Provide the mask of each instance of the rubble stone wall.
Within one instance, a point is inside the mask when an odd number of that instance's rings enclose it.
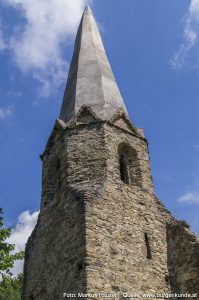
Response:
[[[182,226],[176,226],[177,222],[163,206],[154,193],[150,167],[147,140],[137,131],[131,130],[125,120],[119,120],[116,125],[101,121],[88,124],[78,124],[61,129],[54,129],[43,156],[42,193],[41,211],[37,225],[26,246],[25,268],[25,277],[23,293],[23,300],[63,300],[63,293],[72,293],[76,295],[72,299],[78,299],[78,292],[86,293],[111,292],[117,294],[117,298],[121,298],[123,293],[149,293],[190,292],[199,286],[198,281],[199,272],[198,267],[198,239]],[[136,171],[129,184],[125,184],[121,178],[119,160],[119,150],[121,145],[126,149],[126,153],[133,153],[136,162],[129,159],[130,167],[136,167]]]
[[[170,276],[171,285],[173,290],[184,294],[188,293],[193,294],[198,293],[197,299],[199,299],[199,239],[189,228],[185,222],[177,222],[173,225],[168,226],[168,239],[167,237],[168,242],[167,246],[168,250],[168,257]]]

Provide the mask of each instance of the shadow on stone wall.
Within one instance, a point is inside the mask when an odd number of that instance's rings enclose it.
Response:
[[[180,293],[184,294],[188,293],[190,294],[194,294],[198,293],[198,297],[193,299],[199,299],[199,238],[195,234],[190,231],[189,226],[185,221],[176,221],[176,223],[167,225],[167,257],[169,276],[169,281],[171,288],[172,293]]]
[[[167,258],[168,270],[169,274],[168,283],[170,284],[171,292],[172,293],[181,293],[180,285],[177,280],[176,265],[174,262],[175,244],[175,239],[172,233],[173,233],[173,225],[168,224],[167,227]]]
[[[84,194],[71,188],[64,191],[62,195],[47,205],[48,206],[42,208],[36,227],[28,241],[25,253],[25,259],[24,274],[25,272],[24,286],[22,300],[58,300],[63,299],[63,293],[71,293],[75,294],[79,292],[86,293],[86,275],[85,268],[86,248],[85,217]],[[77,299],[75,296],[73,299]]]

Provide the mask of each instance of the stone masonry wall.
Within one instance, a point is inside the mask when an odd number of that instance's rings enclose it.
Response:
[[[125,129],[127,125],[119,127],[110,123],[98,121],[90,124],[71,125],[61,130],[55,128],[43,155],[42,196],[41,210],[37,226],[27,244],[25,264],[25,278],[23,296],[23,300],[63,300],[63,293],[72,293],[76,295],[72,299],[78,299],[77,293],[115,292],[118,298],[122,298],[122,293],[159,293],[178,292],[178,286],[182,291],[189,292],[197,284],[198,276],[198,240],[185,229],[175,227],[176,222],[154,194],[149,162],[147,143],[143,136]],[[120,144],[132,148],[136,155],[136,167],[139,171],[139,184],[132,182],[130,186],[121,181],[118,148]],[[187,256],[180,257],[179,244]],[[185,249],[187,241],[191,250]],[[176,280],[174,285],[174,276]],[[136,181],[135,177],[131,178]]]
[[[168,226],[167,238],[168,244],[167,243],[168,253],[168,257],[170,276],[171,285],[173,290],[179,293],[188,293],[193,294],[198,293],[198,300],[199,298],[199,238],[189,230],[189,228],[185,222],[177,222],[173,225]]]
[[[26,246],[25,270],[25,278],[23,295],[23,299],[34,300],[55,300],[63,299],[63,293],[69,291],[71,293],[86,292],[86,276],[85,272],[86,246],[85,217],[85,205],[87,197],[97,197],[98,191],[101,191],[100,184],[102,187],[105,177],[106,155],[104,151],[104,131],[100,123],[93,125],[80,126],[77,128],[71,128],[62,132],[57,132],[50,141],[43,156],[42,193],[41,211],[37,225],[33,233]]]
[[[167,250],[166,221],[172,220],[172,218],[166,209],[164,217],[159,208],[159,204],[153,192],[153,187],[150,172],[148,152],[146,141],[122,130],[105,124],[107,155],[107,180],[103,194],[100,199],[92,199],[86,202],[86,224],[87,246],[86,245],[88,265],[86,269],[88,286],[88,292],[95,293],[100,291],[107,292],[116,292],[118,296],[125,292],[130,292],[139,294],[144,293],[161,293],[170,291],[170,286],[168,281]],[[118,145],[123,142],[128,143],[131,147],[137,151],[142,175],[142,187],[129,186],[122,182],[120,178],[118,152]],[[145,240],[145,234],[148,234],[151,255],[151,259],[147,258],[147,246]]]
[[[84,202],[82,197],[74,191],[69,190],[64,193],[63,201],[52,202],[42,208],[37,225],[34,232],[29,240],[26,248],[25,267],[25,286],[22,299],[37,300],[55,300],[63,299],[63,293],[69,289],[73,294],[81,289],[85,292],[86,286],[86,279],[85,272],[83,268],[83,264],[85,259],[85,237],[84,214]]]

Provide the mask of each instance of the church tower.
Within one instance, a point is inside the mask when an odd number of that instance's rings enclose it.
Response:
[[[149,162],[148,145],[142,129],[136,128],[129,118],[127,111],[108,61],[100,35],[91,10],[88,6],[83,14],[77,35],[66,88],[60,113],[41,158],[43,166],[42,179],[42,195],[41,208],[37,224],[26,246],[25,265],[24,269],[25,275],[23,294],[23,300],[60,300],[66,298],[103,299],[106,293],[112,293],[112,299],[121,299],[130,294],[137,294],[139,299],[143,298],[142,293],[155,295],[150,299],[156,299],[156,293],[197,293],[199,284],[199,240],[189,229],[185,222],[176,221],[160,202],[154,192]]]

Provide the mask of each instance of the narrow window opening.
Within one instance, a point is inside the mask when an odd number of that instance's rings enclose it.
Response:
[[[150,241],[149,237],[147,233],[144,234],[145,238],[146,249],[147,253],[146,254],[148,255],[146,255],[148,259],[151,259],[152,257],[151,252]]]
[[[127,159],[124,155],[120,155],[119,164],[120,162],[120,174],[121,180],[125,183],[129,185],[130,183],[130,177],[129,164]]]
[[[165,276],[165,280],[167,284],[168,283],[169,285],[170,281],[170,277],[167,273]]]
[[[78,271],[81,271],[83,268],[83,264],[82,263],[78,263],[77,266]]]
[[[74,198],[78,201],[80,200],[80,195],[78,195]]]

